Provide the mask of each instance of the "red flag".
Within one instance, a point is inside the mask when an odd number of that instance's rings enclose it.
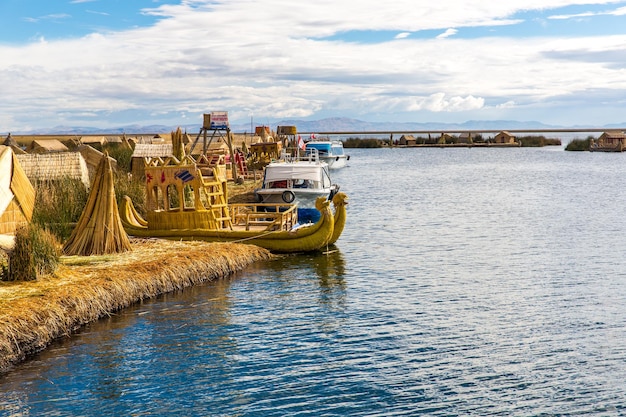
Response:
[[[305,150],[306,149],[306,145],[301,136],[299,134],[298,136],[298,147],[303,150]]]

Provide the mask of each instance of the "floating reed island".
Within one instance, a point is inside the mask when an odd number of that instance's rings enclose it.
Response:
[[[55,339],[68,336],[84,325],[148,298],[230,275],[252,263],[272,258],[271,252],[261,244],[262,240],[236,239],[226,244],[223,239],[185,240],[191,236],[190,229],[170,240],[156,239],[154,234],[135,235],[145,238],[129,237],[120,217],[115,187],[122,185],[125,190],[134,190],[132,176],[114,171],[108,152],[101,153],[85,203],[73,203],[71,198],[47,199],[48,194],[40,183],[35,190],[11,147],[1,146],[0,151],[0,167],[7,173],[0,199],[9,208],[0,220],[10,224],[15,237],[13,246],[0,252],[0,278],[7,281],[0,281],[0,373],[5,372],[17,363],[44,349]],[[168,214],[183,215],[196,212],[220,223],[222,229],[233,229],[226,188],[227,178],[221,165],[212,167],[213,180],[200,184],[206,187],[220,187],[201,194],[178,183],[189,182],[190,171],[196,173],[198,178],[203,178],[194,158],[185,153],[182,131],[172,132],[172,156],[142,159],[145,177],[134,183],[144,185],[146,194],[138,193],[137,198],[145,201],[148,193],[157,191]],[[340,192],[341,204],[333,202],[338,209],[333,215],[328,207],[330,202],[324,200],[325,216],[324,228],[306,225],[288,230],[263,230],[251,236],[255,238],[275,233],[291,243],[295,235],[299,245],[286,248],[266,245],[277,252],[288,252],[317,250],[336,241],[345,223],[345,196]],[[165,190],[152,186],[148,187],[150,175],[164,183],[167,178],[165,169],[179,180]],[[67,222],[62,214],[71,210],[56,210],[57,202],[63,208],[83,207],[77,219]],[[307,231],[320,229],[325,234],[315,234],[315,245],[309,243]],[[166,210],[159,207],[148,207],[148,218],[156,213]],[[65,187],[62,182],[55,190],[71,191],[74,187]],[[198,197],[190,207],[184,205],[192,197]],[[271,213],[264,213],[259,218],[265,222]],[[69,237],[65,235],[66,228],[70,223],[72,227]],[[148,168],[155,166],[160,169],[157,175]],[[249,194],[244,187],[238,194]],[[121,159],[114,160],[119,168]]]
[[[36,281],[0,282],[0,373],[4,373],[17,363],[44,349],[55,339],[69,336],[82,326],[142,300],[227,276],[255,262],[268,259],[272,256],[269,251],[253,245],[230,243],[185,242],[154,239],[131,239],[132,250],[112,255],[88,256],[63,256],[59,266],[54,273],[40,278]]]

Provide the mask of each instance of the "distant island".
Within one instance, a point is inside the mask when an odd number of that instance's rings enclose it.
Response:
[[[307,120],[289,119],[255,124],[254,121],[243,123],[231,123],[231,130],[235,133],[251,133],[257,125],[264,125],[273,128],[277,126],[295,126],[299,132],[307,133],[338,132],[392,132],[411,133],[426,132],[437,133],[446,132],[450,133],[475,132],[496,132],[502,130],[516,132],[557,132],[561,131],[598,132],[605,130],[625,130],[626,122],[601,126],[564,126],[550,125],[535,121],[496,120],[490,121],[472,120],[461,123],[423,122],[374,122],[348,118],[327,118],[318,120]],[[190,134],[198,133],[202,127],[200,123],[191,124],[165,125],[158,124],[148,125],[133,124],[104,128],[84,126],[59,126],[34,129],[27,131],[14,130],[10,132],[17,135],[120,135],[124,133],[128,134],[169,133],[179,127]],[[0,131],[0,135],[6,136],[9,132]]]

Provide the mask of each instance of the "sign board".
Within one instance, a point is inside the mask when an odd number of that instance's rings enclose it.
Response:
[[[217,111],[215,112],[211,112],[210,117],[210,129],[217,130],[225,130],[229,129],[228,115],[228,111]]]

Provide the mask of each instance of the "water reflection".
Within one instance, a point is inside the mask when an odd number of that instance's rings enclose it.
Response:
[[[327,253],[284,256],[251,266],[233,277],[164,296],[123,311],[58,344],[0,380],[0,415],[215,415],[222,416],[345,415],[622,415],[625,410],[625,349],[626,260],[618,255],[626,228],[623,211],[626,193],[606,185],[626,170],[620,156],[545,152],[541,150],[490,151],[476,150],[408,150],[355,150],[351,168],[339,172],[336,180],[351,197],[349,223],[337,246]],[[601,217],[578,219],[591,202],[604,209]]]
[[[346,296],[346,286],[344,278],[345,270],[345,261],[341,252],[336,248],[332,248],[323,254],[320,254],[313,259],[316,273],[320,284],[320,303],[334,309],[345,308]]]
[[[335,246],[330,246],[327,251],[303,254],[296,254],[281,256],[276,259],[252,267],[244,273],[262,274],[266,279],[287,280],[309,280],[316,277],[319,288],[319,304],[332,309],[340,309],[345,306],[346,296],[346,285],[345,281],[346,265],[343,253]]]
[[[290,255],[253,265],[237,275],[148,300],[87,326],[71,338],[60,340],[0,380],[0,415],[6,411],[13,415],[28,415],[31,409],[38,415],[72,411],[72,402],[117,413],[134,413],[133,402],[144,403],[152,401],[154,407],[165,397],[169,398],[169,408],[186,407],[194,401],[205,402],[202,386],[224,387],[243,404],[254,401],[241,389],[241,370],[268,361],[266,346],[258,345],[254,340],[273,339],[277,350],[284,351],[279,342],[287,333],[304,331],[298,327],[290,328],[284,325],[302,314],[311,315],[317,325],[299,335],[303,338],[322,339],[339,328],[336,319],[346,312],[345,259],[340,250],[333,246],[323,253]],[[294,304],[294,299],[287,297],[284,305],[273,305],[276,294],[293,294],[300,298],[301,305]],[[195,393],[189,397],[176,395],[175,390],[181,384]],[[318,291],[302,291],[302,285],[312,287]]]

